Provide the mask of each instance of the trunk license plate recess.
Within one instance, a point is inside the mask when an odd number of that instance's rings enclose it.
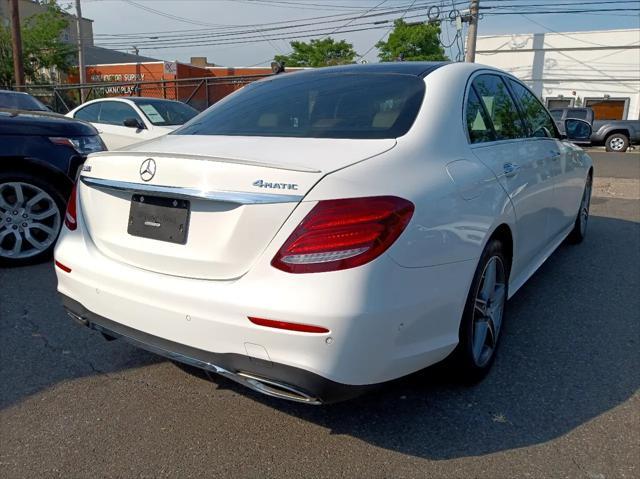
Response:
[[[182,199],[133,194],[131,201],[127,231],[129,235],[179,244],[186,244],[190,214],[190,201]]]

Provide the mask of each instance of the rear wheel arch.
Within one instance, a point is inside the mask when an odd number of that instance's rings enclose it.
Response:
[[[611,136],[615,134],[621,134],[626,135],[628,139],[630,136],[630,132],[626,129],[614,129],[607,131],[605,135],[605,141]]]
[[[506,268],[507,270],[507,274],[509,274],[511,270],[513,261],[514,243],[513,234],[509,224],[503,223],[496,228],[487,240],[487,244],[491,242],[493,239],[497,239],[501,244],[503,249],[503,253],[507,262]]]
[[[0,164],[0,173],[20,173],[29,174],[42,179],[50,183],[66,200],[70,193],[73,186],[73,182],[66,174],[42,161],[36,159],[20,157],[15,157],[11,158],[5,158]]]

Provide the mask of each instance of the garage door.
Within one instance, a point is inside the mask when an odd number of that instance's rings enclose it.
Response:
[[[625,100],[606,100],[604,99],[600,100],[590,99],[585,101],[585,106],[591,107],[594,112],[594,120],[623,120],[624,118]]]

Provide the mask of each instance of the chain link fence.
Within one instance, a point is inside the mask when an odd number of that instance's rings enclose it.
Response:
[[[262,75],[193,78],[186,79],[109,83],[68,84],[64,85],[30,85],[26,87],[26,92],[37,98],[55,112],[64,114],[81,104],[82,93],[84,89],[85,101],[102,98],[136,96],[142,97],[161,98],[181,101],[201,111],[233,92],[258,79],[270,76],[266,74]]]

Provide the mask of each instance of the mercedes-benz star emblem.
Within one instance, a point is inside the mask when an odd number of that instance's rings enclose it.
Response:
[[[140,170],[140,176],[143,181],[147,182],[151,180],[155,176],[156,170],[156,163],[152,158],[148,158],[141,163]]]

